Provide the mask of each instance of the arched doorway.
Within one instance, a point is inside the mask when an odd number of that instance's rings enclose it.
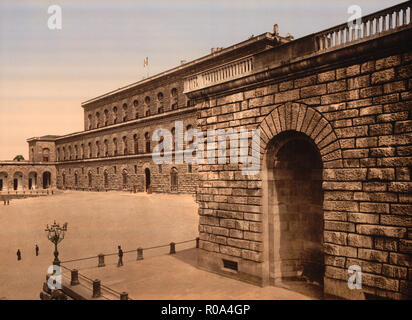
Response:
[[[151,169],[147,168],[145,170],[145,185],[146,191],[148,190],[151,184],[151,175],[150,170]]]
[[[50,188],[51,184],[51,173],[47,171],[45,172],[44,172],[42,177],[43,183],[43,189],[46,189]]]
[[[269,254],[269,273],[270,281],[274,284],[289,280],[305,279],[323,286],[324,265],[323,244],[323,221],[322,164],[321,156],[316,146],[308,136],[302,133],[294,131],[285,131],[278,135],[269,142],[266,155],[267,195]]]
[[[174,167],[173,167],[170,172],[171,184],[171,191],[177,191],[178,189],[178,170]]]
[[[22,191],[23,189],[23,174],[20,172],[16,172],[13,177],[13,190],[18,191]]]
[[[29,190],[36,190],[37,188],[37,173],[35,172],[30,172],[28,178],[28,186]]]
[[[2,191],[6,191],[8,190],[7,179],[7,172],[0,172],[0,192]]]

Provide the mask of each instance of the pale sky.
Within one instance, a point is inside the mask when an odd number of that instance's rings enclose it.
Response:
[[[247,39],[252,35],[272,32],[273,24],[278,23],[281,36],[291,33],[296,38],[346,22],[350,15],[347,11],[349,6],[355,4],[361,6],[363,15],[403,2],[387,0],[281,0],[160,0],[130,1],[108,0],[71,1],[1,0],[0,5],[0,160],[8,160],[21,153],[27,160],[28,153],[26,138],[51,134],[60,135],[83,130],[83,111],[81,102],[142,79],[146,72],[143,68],[143,59],[148,55],[150,76],[179,65],[181,60],[193,60],[210,53],[211,47],[226,47]],[[48,30],[48,7],[54,3],[62,7],[62,30]]]

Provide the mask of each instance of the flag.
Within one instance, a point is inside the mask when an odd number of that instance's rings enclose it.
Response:
[[[148,58],[147,56],[144,60],[144,67],[148,66]]]

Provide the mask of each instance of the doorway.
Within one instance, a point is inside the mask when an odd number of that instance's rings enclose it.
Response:
[[[146,191],[148,190],[151,184],[151,175],[150,170],[151,169],[147,168],[145,170],[145,185]]]

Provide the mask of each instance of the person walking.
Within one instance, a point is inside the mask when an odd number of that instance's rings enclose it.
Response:
[[[21,253],[19,249],[17,251],[17,259],[18,261],[21,260]]]
[[[118,262],[117,267],[123,266],[123,252],[120,245],[118,247],[118,255],[119,259]]]
[[[37,257],[39,254],[39,248],[37,244],[35,246],[35,251]]]

